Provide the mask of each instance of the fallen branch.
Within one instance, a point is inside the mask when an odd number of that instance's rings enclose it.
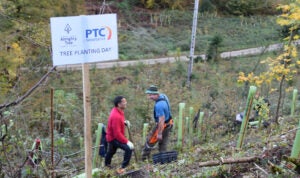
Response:
[[[296,131],[299,129],[300,129],[300,127],[296,128],[295,128],[284,133],[279,135],[280,136],[282,136],[288,133]]]
[[[267,162],[270,167],[270,169],[273,175],[274,174],[282,174],[284,171],[284,169],[277,165],[276,165],[270,161],[268,159],[268,162]]]
[[[229,164],[244,163],[255,162],[259,160],[260,160],[260,158],[256,156],[252,157],[248,157],[238,158],[230,158],[226,159],[220,158],[220,160],[216,160],[204,162],[201,162],[197,165],[200,167],[205,167],[216,166],[220,165]]]
[[[256,164],[254,162],[254,164],[258,169],[264,173],[264,174],[269,175],[268,172]]]
[[[7,103],[0,105],[0,110],[4,108],[8,108],[8,107],[17,105],[18,104],[24,100],[26,98],[44,81],[52,71],[56,69],[56,66],[55,66],[51,68],[50,71],[47,72],[37,83],[22,96],[18,98],[14,101],[9,103]]]

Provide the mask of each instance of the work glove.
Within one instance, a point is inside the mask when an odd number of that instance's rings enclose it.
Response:
[[[132,150],[134,149],[134,146],[132,142],[128,141],[127,143],[128,147]]]
[[[131,125],[129,120],[125,120],[124,123],[129,129]]]

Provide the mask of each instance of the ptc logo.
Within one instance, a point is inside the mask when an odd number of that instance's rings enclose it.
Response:
[[[112,31],[110,27],[105,26],[105,27],[90,29],[86,29],[85,32],[85,36],[88,41],[92,41],[105,40],[110,40],[112,36]]]

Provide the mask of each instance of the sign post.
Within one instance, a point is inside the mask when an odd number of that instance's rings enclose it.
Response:
[[[52,52],[53,66],[75,64],[82,64],[83,95],[84,121],[85,163],[85,178],[92,178],[92,147],[91,114],[90,80],[89,75],[89,63],[118,59],[117,23],[116,14],[102,14],[100,15],[81,16],[61,17],[54,17],[50,18],[51,24]]]
[[[92,145],[91,126],[91,105],[90,88],[89,69],[89,65],[85,63],[83,63],[82,65],[83,87],[83,95],[84,119],[84,126],[85,154],[85,167],[86,177],[88,178],[92,177],[91,172],[92,174]]]

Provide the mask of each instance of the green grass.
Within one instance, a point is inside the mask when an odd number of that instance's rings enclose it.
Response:
[[[216,17],[212,15],[206,15],[204,16],[199,16],[197,28],[195,50],[195,54],[205,54],[211,39],[217,34],[218,34],[222,37],[223,41],[221,45],[220,52],[270,45],[281,41],[280,32],[280,26],[275,23],[276,17],[272,16],[237,17]],[[176,14],[172,11],[166,11],[164,15],[173,14],[168,16],[170,16],[171,22],[170,24],[162,23],[163,25],[158,24],[158,27],[148,28],[143,27],[143,24],[139,23],[133,24],[140,27],[130,30],[125,30],[121,27],[119,31],[119,45],[120,57],[125,60],[136,59],[149,58],[173,55],[175,54],[177,48],[180,48],[183,55],[189,55],[192,23],[192,11]]]

